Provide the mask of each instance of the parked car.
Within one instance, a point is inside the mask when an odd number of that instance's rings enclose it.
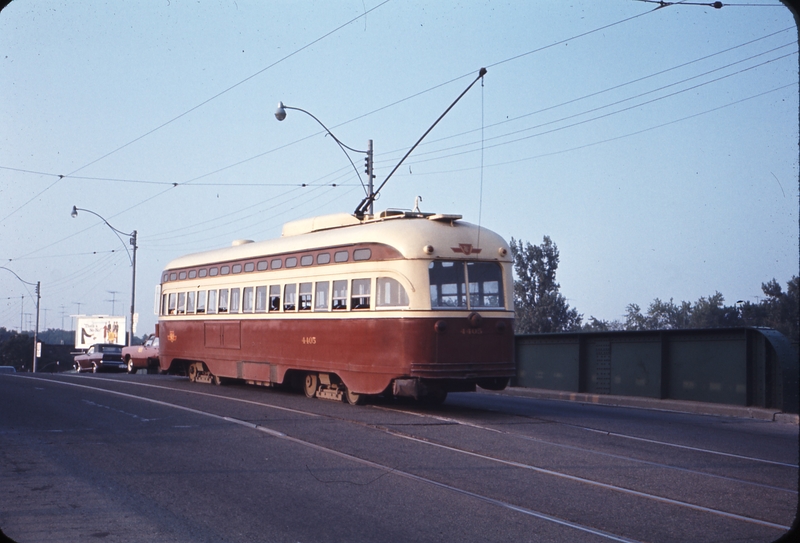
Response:
[[[126,365],[128,373],[135,373],[139,368],[156,369],[157,371],[159,364],[159,338],[155,335],[150,335],[143,345],[133,346],[127,346],[122,349],[122,359]]]
[[[90,372],[107,371],[125,371],[126,366],[122,358],[122,346],[113,344],[93,344],[85,353],[77,354],[74,358],[74,365],[77,372],[92,371]]]

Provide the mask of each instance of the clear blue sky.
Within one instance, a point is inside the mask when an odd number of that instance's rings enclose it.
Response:
[[[375,208],[410,208],[419,194],[424,211],[457,213],[498,233],[537,244],[548,234],[561,250],[558,278],[564,296],[585,318],[620,319],[630,302],[645,307],[655,298],[692,301],[720,290],[728,303],[759,298],[761,284],[774,278],[784,285],[798,269],[798,34],[792,14],[774,0],[747,0],[719,9],[695,5],[658,6],[636,0],[511,2],[402,2],[398,1],[260,2],[243,0],[124,2],[15,0],[0,12],[0,262],[28,282],[42,282],[42,328],[71,327],[71,314],[128,314],[132,271],[122,243],[98,218],[86,213],[70,218],[73,204],[101,214],[118,230],[139,232],[137,287],[138,335],[154,330],[153,293],[165,263],[183,254],[229,245],[232,240],[276,238],[285,220],[354,210],[364,193],[345,155],[311,118],[293,110],[281,124],[273,117],[278,101],[311,111],[348,145],[361,149],[373,138],[379,184],[403,154],[485,66],[489,72],[440,123],[384,188]],[[32,289],[0,269],[0,326],[33,328]]]

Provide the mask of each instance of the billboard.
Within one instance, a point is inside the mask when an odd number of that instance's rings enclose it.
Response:
[[[75,347],[78,349],[87,349],[92,345],[98,343],[108,343],[120,345],[125,345],[126,321],[126,317],[106,316],[79,316],[77,319],[77,326],[75,332]]]

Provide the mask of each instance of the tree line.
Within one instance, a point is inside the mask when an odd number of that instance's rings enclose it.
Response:
[[[510,245],[516,277],[514,282],[515,332],[521,334],[578,331],[653,330],[693,328],[712,328],[745,326],[766,327],[778,330],[793,342],[799,340],[800,292],[800,278],[794,275],[787,283],[785,291],[775,278],[761,285],[764,296],[758,302],[740,301],[726,305],[724,297],[719,291],[693,302],[654,299],[644,312],[635,302],[627,305],[624,320],[605,321],[591,316],[586,320],[575,308],[571,308],[562,294],[556,276],[560,256],[557,246],[549,236],[544,236],[542,244],[535,245],[512,238]]]

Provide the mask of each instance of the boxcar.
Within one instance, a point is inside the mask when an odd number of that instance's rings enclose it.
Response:
[[[348,214],[324,216],[287,223],[280,238],[259,242],[235,241],[231,247],[183,256],[170,262],[162,274],[158,309],[161,371],[186,374],[192,381],[219,382],[223,379],[237,379],[260,385],[292,384],[308,395],[359,403],[366,395],[389,394],[442,401],[448,392],[505,388],[514,372],[513,287],[509,246],[498,234],[461,220],[461,216],[387,210],[374,218],[360,219]]]

